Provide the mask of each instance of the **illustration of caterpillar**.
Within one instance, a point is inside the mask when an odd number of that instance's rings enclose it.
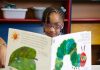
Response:
[[[60,47],[57,48],[57,50],[56,57],[57,55],[55,62],[55,69],[53,70],[61,70],[61,69],[63,65],[63,59],[65,55],[70,55],[70,60],[73,67],[77,68],[81,66],[82,67],[85,65],[86,61],[86,54],[83,52],[80,54],[77,53],[77,49],[76,44],[74,40],[75,39],[67,39],[69,40],[65,40],[61,43]]]
[[[16,68],[18,70],[36,70],[36,65],[35,61],[36,57],[35,59],[36,55],[36,50],[32,48],[24,46],[22,47],[17,49],[11,54],[9,62],[9,66]]]

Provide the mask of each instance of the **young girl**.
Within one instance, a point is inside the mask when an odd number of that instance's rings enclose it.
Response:
[[[43,14],[42,20],[44,24],[44,30],[45,34],[51,37],[53,37],[57,36],[61,34],[61,30],[63,29],[64,25],[64,17],[63,12],[55,8],[49,7],[47,8],[46,8]]]

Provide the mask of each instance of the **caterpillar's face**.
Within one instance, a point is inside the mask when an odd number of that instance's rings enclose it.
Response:
[[[83,53],[85,52],[81,53],[80,59],[81,61],[80,62],[80,66],[83,67],[86,63],[87,58],[85,53]]]

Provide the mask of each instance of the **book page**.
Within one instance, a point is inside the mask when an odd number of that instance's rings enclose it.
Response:
[[[53,42],[52,46],[52,50],[51,65],[51,70],[91,70],[91,32],[85,31],[84,32],[70,33],[72,34],[61,35],[57,37],[53,38],[52,42]]]
[[[45,35],[43,35],[31,32],[21,30],[15,29],[10,28],[9,30],[8,39],[7,55],[6,61],[6,65],[8,65],[14,67],[19,69],[17,70],[45,70],[50,69],[50,56],[51,54],[50,55],[51,50],[50,52],[51,48],[50,49],[51,45],[51,38]]]

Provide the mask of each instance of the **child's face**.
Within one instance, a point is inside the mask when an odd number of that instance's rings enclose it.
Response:
[[[50,17],[50,23],[45,23],[44,28],[44,30],[45,34],[51,37],[58,36],[61,32],[62,27],[63,29],[64,24],[62,19],[60,15],[60,14],[54,12],[52,13],[51,13],[49,17]]]

